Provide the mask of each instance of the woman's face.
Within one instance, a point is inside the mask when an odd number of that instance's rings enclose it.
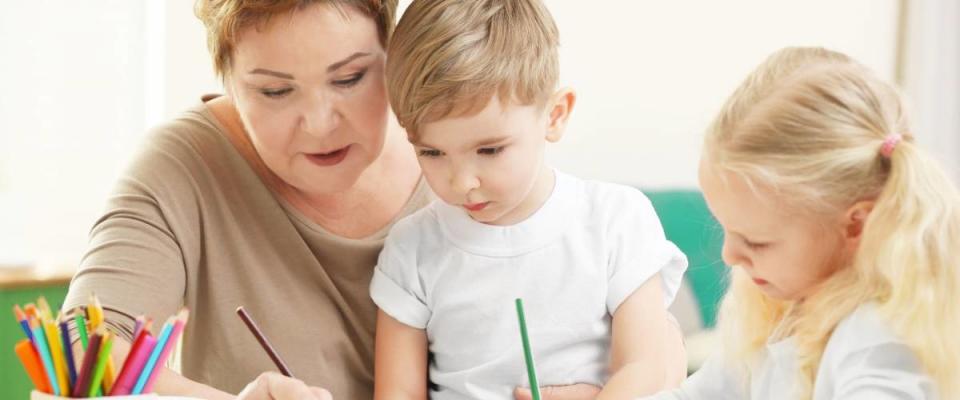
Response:
[[[377,28],[373,20],[348,7],[339,9],[326,5],[313,5],[287,15],[277,16],[264,25],[247,28],[239,35],[226,85],[254,148],[270,170],[288,184],[306,194],[331,194],[350,188],[383,151],[389,111],[384,80],[385,52],[379,40]]]

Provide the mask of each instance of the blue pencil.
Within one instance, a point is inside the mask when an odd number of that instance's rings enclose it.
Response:
[[[27,338],[33,341],[33,338],[27,315],[23,311],[18,305],[14,305],[14,312],[17,319],[22,329],[25,333]]]
[[[61,321],[59,324],[61,333],[61,337],[67,366],[70,385],[72,387],[76,384],[77,376],[73,351],[69,335],[68,327],[66,321]]]
[[[172,330],[174,324],[169,321],[164,325],[155,347],[143,369],[131,393],[133,395],[137,395],[141,393],[149,378],[164,348]]]
[[[49,348],[44,334],[39,326],[34,326],[32,332],[33,336],[36,340],[35,342],[37,350],[40,354],[43,365],[55,396],[61,395],[60,390],[55,372],[53,363]]]

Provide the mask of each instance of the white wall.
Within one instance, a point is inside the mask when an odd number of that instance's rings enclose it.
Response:
[[[86,2],[24,1],[6,2],[0,15],[0,119],[0,264],[22,261],[48,263],[75,262],[86,241],[85,237],[131,147],[143,129],[144,104],[143,97],[144,76],[141,56],[143,8],[139,1],[99,1],[95,7]]]
[[[561,83],[578,89],[581,97],[566,138],[554,149],[552,159],[559,168],[593,177],[652,187],[695,187],[696,171],[703,132],[724,101],[745,76],[770,53],[784,46],[823,46],[848,53],[887,77],[893,77],[896,2],[892,0],[809,0],[805,1],[769,0],[682,0],[653,2],[626,0],[590,2],[600,7],[584,7],[585,1],[548,1],[561,32]]]
[[[202,27],[192,14],[192,0],[102,0],[95,2],[10,2],[0,14],[0,159],[0,265],[16,261],[76,264],[86,242],[86,235],[118,173],[147,127],[151,126],[198,102],[200,94],[219,91],[207,57]],[[668,2],[547,0],[561,30],[561,83],[576,88],[581,95],[566,138],[551,149],[550,160],[561,169],[587,177],[661,187],[693,187],[702,132],[726,96],[754,66],[775,49],[788,45],[821,45],[847,52],[875,69],[884,77],[893,78],[896,0],[797,1],[779,0],[677,0]]]

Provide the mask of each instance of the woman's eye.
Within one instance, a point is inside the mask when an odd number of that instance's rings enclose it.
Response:
[[[354,74],[345,79],[333,81],[333,84],[340,87],[351,87],[355,85],[361,81],[365,75],[367,71],[363,71]]]
[[[498,154],[504,150],[505,146],[501,146],[499,147],[482,148],[478,149],[477,153],[481,155],[494,155]]]
[[[265,96],[271,98],[280,98],[284,97],[294,90],[291,88],[282,88],[280,89],[261,89],[260,92]]]
[[[419,156],[424,157],[438,157],[442,155],[442,154],[439,150],[431,149],[423,149],[418,152]]]
[[[759,250],[765,248],[770,244],[768,243],[762,243],[747,241],[745,239],[744,243],[747,247],[753,250]]]

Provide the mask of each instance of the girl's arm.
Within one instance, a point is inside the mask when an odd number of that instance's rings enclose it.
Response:
[[[676,364],[671,358],[684,355],[682,343],[668,338],[668,315],[663,303],[664,297],[659,273],[649,279],[629,296],[617,309],[613,316],[611,355],[610,365],[611,377],[597,398],[598,400],[611,399],[631,399],[639,396],[652,394],[668,388],[671,375],[668,366]]]
[[[428,348],[426,334],[423,330],[408,326],[396,320],[382,311],[378,311],[375,347],[375,373],[374,400],[427,400],[428,362]]]

